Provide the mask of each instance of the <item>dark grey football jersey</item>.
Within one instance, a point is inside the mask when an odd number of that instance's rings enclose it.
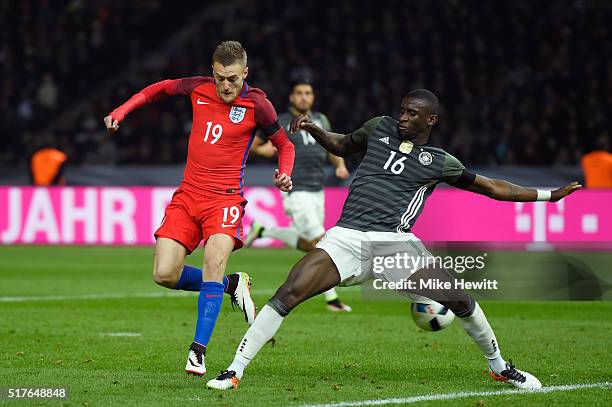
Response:
[[[416,145],[401,138],[398,129],[398,122],[390,117],[383,116],[372,119],[351,135],[354,141],[365,145],[366,153],[349,188],[349,194],[345,202],[338,226],[364,231],[409,232],[422,211],[425,203],[439,182],[453,182],[460,176],[464,167],[456,158],[441,149],[423,145]]]
[[[289,138],[295,147],[295,158],[292,176],[293,187],[292,191],[318,191],[323,188],[324,166],[327,159],[327,152],[309,133],[304,130],[299,130],[293,134],[289,133],[289,127],[292,120],[295,116],[291,112],[279,114],[278,119],[278,124],[285,129]],[[331,131],[331,127],[328,119],[324,114],[317,112],[312,112],[310,116],[314,124],[326,130]]]

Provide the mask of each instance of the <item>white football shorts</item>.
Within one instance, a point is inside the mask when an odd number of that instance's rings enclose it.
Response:
[[[298,191],[282,194],[284,210],[287,215],[292,221],[291,227],[295,229],[300,237],[306,240],[312,240],[324,234],[325,233],[324,222],[324,193],[322,189],[321,191]]]
[[[335,226],[328,231],[316,247],[325,251],[330,257],[338,269],[341,279],[340,286],[347,286],[358,285],[373,279],[381,279],[387,282],[396,282],[410,277],[410,267],[402,268],[405,262],[400,262],[399,266],[394,263],[398,252],[416,260],[432,255],[415,235],[411,233],[381,232],[363,232],[358,230]],[[407,296],[416,302],[425,298],[404,291],[399,293]],[[392,264],[387,264],[388,268],[381,264],[385,257],[389,257]]]

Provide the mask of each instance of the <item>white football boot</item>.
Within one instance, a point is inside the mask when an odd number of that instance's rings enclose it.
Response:
[[[236,372],[232,371],[226,370],[214,379],[207,382],[207,386],[211,388],[221,390],[234,389],[238,387],[239,380],[236,376]]]
[[[231,297],[232,306],[237,306],[243,313],[246,321],[249,326],[253,323],[256,315],[256,306],[250,295],[251,279],[247,273],[239,272],[232,275],[233,276],[238,276],[238,281],[234,293],[229,293]]]
[[[531,390],[542,389],[542,384],[536,377],[529,373],[516,369],[510,358],[507,364],[506,362],[506,369],[497,374],[489,368],[489,373],[494,380],[509,383],[520,389]]]
[[[351,312],[352,308],[346,304],[342,302],[341,302],[339,298],[337,298],[331,301],[327,301],[326,307],[329,311],[334,312]]]
[[[186,365],[185,370],[188,374],[196,375],[197,376],[201,376],[206,373],[205,362],[205,357],[206,347],[197,343],[193,342],[190,348]]]

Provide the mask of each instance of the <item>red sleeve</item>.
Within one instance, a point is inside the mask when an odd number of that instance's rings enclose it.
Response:
[[[291,176],[295,157],[295,148],[293,143],[289,140],[285,131],[281,126],[269,139],[276,148],[278,152],[278,166],[280,174],[284,173]]]
[[[277,122],[277,115],[275,110],[271,102],[267,98],[265,94],[261,91],[257,90],[257,92],[253,91],[253,100],[255,104],[255,121],[259,128],[261,128],[268,137],[274,133],[269,133],[265,130]]]
[[[187,96],[198,86],[206,82],[212,81],[212,78],[206,77],[190,77],[172,80],[165,80],[158,82],[146,87],[136,94],[132,96],[129,100],[117,108],[113,110],[110,114],[113,120],[120,122],[124,119],[127,114],[144,105],[156,102],[168,96],[178,95]]]
[[[278,125],[276,112],[270,101],[266,98],[264,93],[259,91],[254,99],[255,105],[255,120],[258,126],[277,149],[278,153],[278,167],[280,174],[284,173],[291,176],[295,157],[295,151],[293,143],[289,140],[284,129]]]

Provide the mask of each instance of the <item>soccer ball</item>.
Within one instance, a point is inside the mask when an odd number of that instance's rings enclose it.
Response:
[[[454,319],[454,315],[450,310],[439,303],[432,301],[420,303],[411,303],[411,315],[416,325],[427,331],[438,331],[451,325],[451,324]]]

